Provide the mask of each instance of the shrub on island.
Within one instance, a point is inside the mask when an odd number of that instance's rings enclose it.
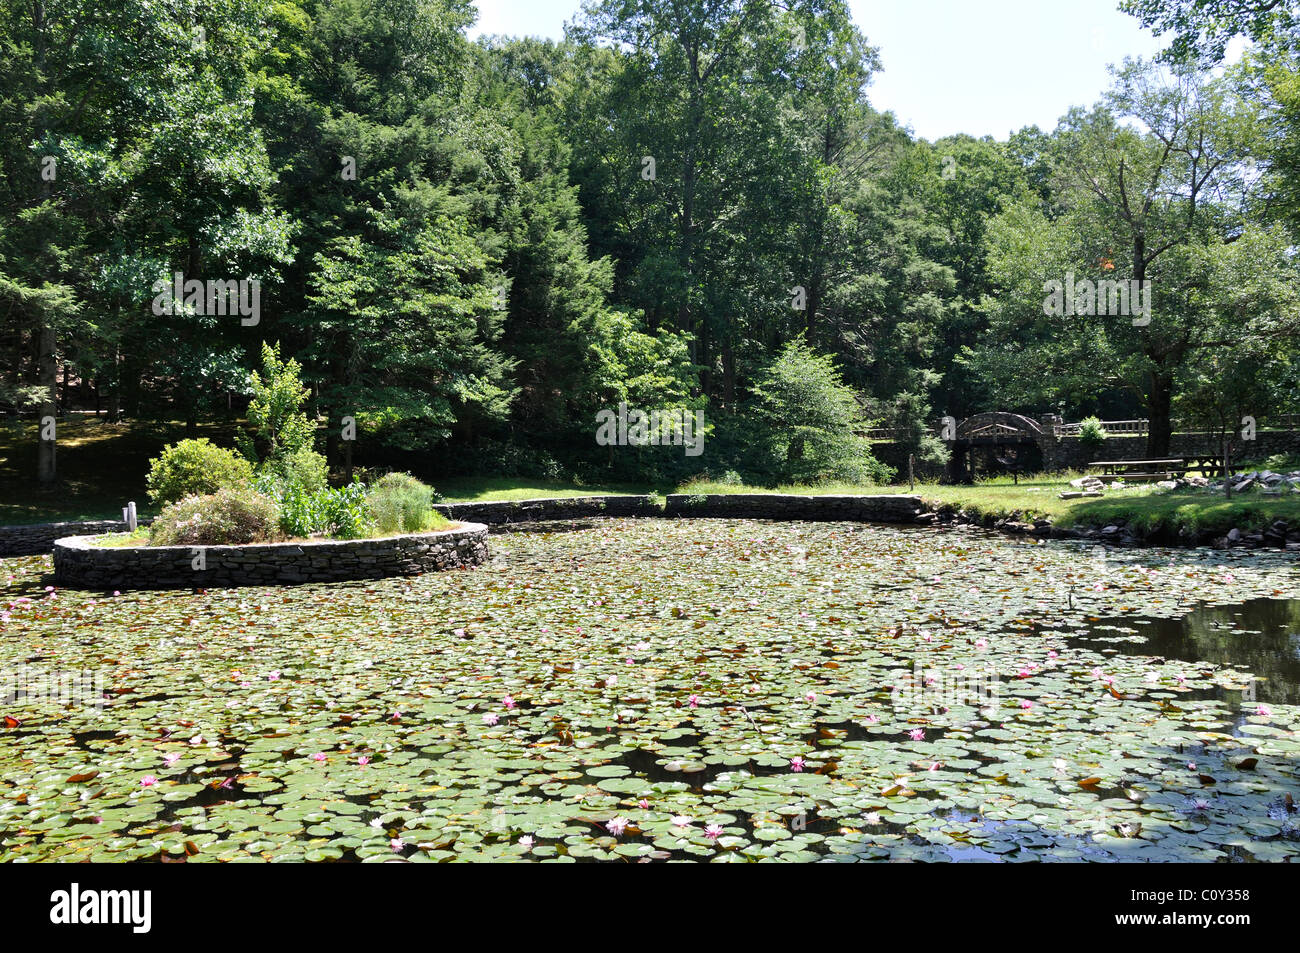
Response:
[[[249,461],[233,451],[213,445],[207,438],[186,439],[165,447],[157,458],[150,461],[150,470],[146,479],[149,496],[156,504],[163,505],[174,503],[188,497],[214,494],[223,489],[245,488],[251,485],[253,478],[253,468]]]
[[[248,487],[234,488],[227,487],[209,495],[192,495],[165,507],[150,527],[149,542],[150,546],[226,545],[273,541],[280,538],[279,508],[274,500]]]

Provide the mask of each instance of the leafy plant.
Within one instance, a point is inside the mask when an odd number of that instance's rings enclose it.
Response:
[[[280,527],[286,535],[300,537],[321,534],[343,539],[357,538],[368,535],[373,525],[368,511],[366,488],[362,483],[356,482],[341,488],[327,488],[311,492],[298,487],[287,487],[281,500]]]
[[[272,467],[306,449],[311,449],[316,426],[301,409],[310,392],[302,383],[300,366],[295,359],[281,360],[278,343],[273,346],[264,342],[262,346],[262,372],[252,371],[248,377],[253,396],[246,415],[254,427],[255,438],[241,437],[240,450],[252,461],[261,460]]]
[[[247,487],[253,478],[252,464],[233,451],[213,445],[207,438],[183,439],[175,444],[165,447],[159,456],[150,461],[150,470],[146,480],[150,498],[157,504],[169,504],[189,496],[213,494],[222,489]]]
[[[1101,421],[1097,417],[1093,416],[1081,420],[1078,439],[1081,445],[1090,453],[1094,453],[1102,447],[1109,435],[1102,425]]]
[[[329,469],[326,457],[307,446],[303,446],[275,461],[268,461],[267,468],[276,475],[286,488],[295,488],[311,493],[318,492],[327,488]]]

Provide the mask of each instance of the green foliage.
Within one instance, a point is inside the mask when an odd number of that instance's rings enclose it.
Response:
[[[1271,0],[1255,3],[1238,0],[1121,0],[1120,9],[1136,17],[1157,36],[1172,35],[1172,42],[1165,56],[1172,61],[1201,60],[1216,64],[1224,58],[1229,41],[1236,37],[1247,37],[1273,54],[1281,50],[1294,51],[1300,43],[1300,13],[1293,3]]]
[[[150,526],[149,543],[155,546],[190,545],[227,545],[271,541],[279,537],[279,512],[275,501],[247,487],[221,489],[211,495],[189,496],[165,507]]]
[[[1109,435],[1102,425],[1101,420],[1093,415],[1081,421],[1079,429],[1078,439],[1081,445],[1092,453],[1099,450],[1104,444]]]
[[[326,458],[307,446],[303,446],[279,458],[273,465],[274,472],[286,487],[297,488],[309,493],[319,492],[327,487],[329,470]]]
[[[247,487],[253,478],[252,467],[246,459],[232,451],[214,445],[206,438],[186,439],[165,447],[158,457],[151,460],[147,481],[149,495],[155,504],[169,504],[188,496],[212,494],[222,489]]]
[[[432,488],[407,473],[389,473],[370,487],[367,504],[370,517],[381,535],[391,535],[403,532],[417,532],[429,528],[442,519],[432,508],[434,493]]]
[[[1222,77],[1183,61],[1176,71],[1130,62],[1099,106],[1071,110],[1050,133],[1029,126],[1002,142],[958,134],[926,143],[870,104],[867,88],[882,61],[841,0],[780,5],[736,0],[591,0],[561,42],[466,37],[475,12],[469,0],[217,0],[168,6],[136,0],[0,3],[0,345],[6,350],[0,406],[53,415],[60,366],[93,390],[112,420],[183,420],[193,433],[204,419],[247,412],[254,432],[238,444],[271,492],[323,490],[315,432],[334,466],[461,467],[562,480],[673,483],[707,469],[765,482],[837,470],[862,456],[847,441],[810,458],[802,433],[776,447],[758,388],[786,342],[798,339],[835,360],[841,378],[924,464],[940,464],[946,449],[927,432],[934,415],[994,410],[1147,413],[1160,433],[1171,415],[1228,420],[1238,405],[1274,404],[1297,386],[1289,235],[1258,235],[1274,223],[1300,224],[1300,93],[1294,5],[1229,0],[1126,0],[1124,8],[1175,40],[1174,54],[1219,56],[1228,37],[1248,36],[1257,46]],[[669,446],[611,451],[592,442],[592,415],[625,400],[633,407],[707,409],[706,456],[696,462]],[[1155,289],[1155,320],[1144,329],[1113,318],[1043,319],[1043,283],[1071,270],[1080,278],[1149,278]],[[154,283],[184,278],[260,281],[260,324],[190,306],[155,314]],[[54,447],[39,443],[39,472],[53,478]],[[354,420],[361,439],[339,443],[342,418]],[[657,159],[656,178],[641,178],[645,155]],[[1223,277],[1243,267],[1239,293]]]
[[[754,413],[766,422],[764,440],[768,453],[768,467],[776,479],[785,482],[815,482],[836,478],[866,483],[884,477],[887,470],[872,457],[866,440],[859,434],[867,425],[854,392],[845,385],[830,356],[817,354],[801,342],[788,344],[778,357],[766,367],[753,389],[757,404]]]
[[[280,504],[280,527],[287,536],[304,537],[319,534],[341,539],[350,539],[370,535],[372,524],[367,506],[366,487],[358,481],[341,488],[328,488],[311,492],[295,486],[286,490]]]
[[[311,471],[314,464],[299,455],[303,450],[310,450],[316,426],[301,409],[310,392],[301,382],[301,367],[295,359],[281,360],[278,343],[274,346],[262,342],[262,370],[249,373],[249,383],[252,393],[247,415],[254,428],[255,441],[245,440],[242,450],[254,461],[260,459],[273,470],[282,473],[287,459],[297,457],[295,469]]]

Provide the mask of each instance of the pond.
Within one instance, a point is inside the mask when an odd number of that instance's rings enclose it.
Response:
[[[0,560],[0,666],[8,683],[0,714],[0,860],[541,860],[1288,861],[1300,854],[1300,691],[1297,687],[1300,575],[1293,556],[1196,550],[1102,550],[1068,543],[1010,539],[978,531],[731,520],[609,520],[534,526],[491,537],[492,561],[482,568],[373,582],[199,592],[123,593],[47,592],[48,557]]]

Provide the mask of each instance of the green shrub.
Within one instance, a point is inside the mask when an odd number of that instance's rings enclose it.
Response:
[[[281,501],[280,514],[280,528],[289,537],[303,537],[321,533],[337,538],[349,539],[369,535],[372,524],[367,507],[366,487],[359,482],[337,489],[325,488],[311,493],[295,486],[286,489]]]
[[[206,438],[180,440],[177,444],[166,446],[158,457],[151,460],[147,483],[149,496],[156,504],[165,505],[190,496],[210,495],[227,488],[234,489],[249,487],[253,474],[252,466],[246,459],[232,451],[215,446]]]
[[[1093,416],[1084,419],[1080,424],[1078,440],[1083,447],[1089,452],[1095,452],[1103,446],[1109,435],[1099,418]]]
[[[239,544],[274,540],[279,536],[279,513],[275,501],[247,487],[219,489],[215,494],[189,496],[165,507],[150,527],[149,545],[210,545]]]
[[[402,532],[419,532],[440,521],[439,516],[432,508],[434,497],[433,489],[408,473],[390,473],[375,483],[370,489],[367,505],[372,519],[378,532],[383,535],[391,535]]]
[[[286,488],[296,488],[312,494],[327,489],[329,468],[326,458],[309,447],[301,447],[278,460],[268,461],[266,466],[280,477]]]

